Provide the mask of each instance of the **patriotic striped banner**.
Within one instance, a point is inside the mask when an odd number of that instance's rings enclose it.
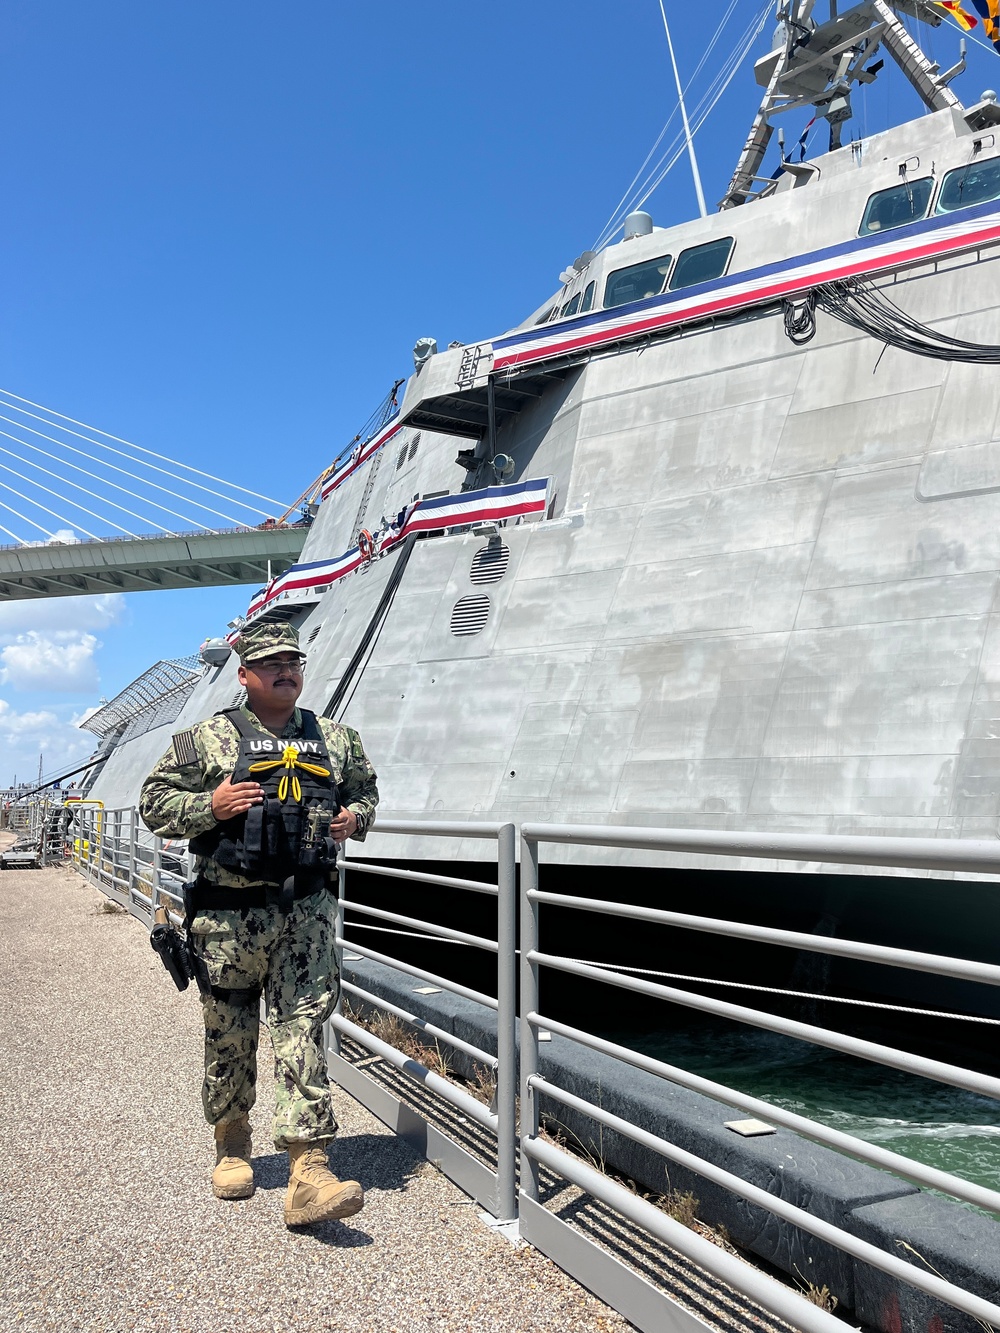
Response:
[[[545,512],[549,478],[543,478],[502,486],[491,487],[483,490],[439,497],[419,502],[407,519],[397,540],[410,533],[428,531],[480,522],[505,519]]]
[[[546,513],[549,478],[540,478],[508,485],[491,487],[478,491],[438,497],[418,502],[409,511],[402,526],[375,538],[376,554],[384,554],[412,534],[467,526],[474,523],[503,520]],[[336,559],[297,564],[275,578],[253,598],[246,614],[248,621],[281,600],[288,600],[302,594],[315,594],[359,568],[366,560],[356,545]]]
[[[398,419],[384,428],[365,444],[352,453],[348,459],[342,464],[324,484],[321,493],[323,501],[366,463],[399,432],[403,424]]]
[[[870,276],[1000,242],[1000,202],[992,202],[937,217],[896,229],[889,235],[870,235],[802,256],[652,298],[526,330],[493,341],[493,371],[508,369],[583,350],[592,350],[649,333],[658,333],[683,324],[803,294],[823,284],[852,277]]]

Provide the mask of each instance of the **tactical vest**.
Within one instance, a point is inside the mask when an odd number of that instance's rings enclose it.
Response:
[[[230,709],[218,714],[227,718],[240,734],[240,753],[231,779],[234,784],[254,780],[263,788],[264,801],[189,841],[191,852],[211,859],[222,867],[260,881],[281,884],[293,877],[298,881],[325,876],[336,859],[336,847],[329,835],[330,821],[341,805],[326,744],[314,713],[302,709],[302,736],[291,741],[256,729],[239,709]]]

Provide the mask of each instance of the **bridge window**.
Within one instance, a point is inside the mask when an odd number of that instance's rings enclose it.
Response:
[[[536,326],[541,325],[549,321],[558,311],[558,306],[551,306],[535,321]]]
[[[671,291],[691,286],[717,278],[723,275],[727,268],[734,245],[734,238],[726,237],[684,250],[679,257],[669,284]]]
[[[582,313],[590,311],[593,305],[596,282],[591,281],[587,286],[583,296],[583,300],[580,308]]]
[[[563,306],[561,314],[565,318],[575,315],[579,309],[583,293],[577,292],[566,305]]]
[[[604,299],[604,308],[609,309],[623,304],[657,295],[663,291],[673,256],[667,255],[615,271],[608,278]]]
[[[974,163],[950,172],[945,176],[937,206],[937,213],[951,212],[966,207],[1000,198],[1000,157]]]
[[[927,213],[933,189],[933,178],[926,177],[912,182],[908,181],[875,194],[868,201],[858,235],[874,234],[902,226],[925,217]]]

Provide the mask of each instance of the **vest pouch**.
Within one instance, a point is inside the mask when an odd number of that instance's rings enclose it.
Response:
[[[326,824],[339,807],[339,796],[325,742],[314,714],[302,709],[303,735],[290,743],[254,728],[238,709],[223,713],[240,735],[240,752],[232,774],[233,783],[256,780],[264,791],[263,802],[191,840],[190,850],[242,875],[282,885],[314,873],[315,864],[327,861],[311,845],[317,839],[309,834],[309,809],[315,806],[326,813]]]
[[[282,820],[284,836],[288,847],[294,848],[297,861],[302,839],[305,808],[302,802],[287,802],[279,805]]]
[[[265,821],[266,802],[252,807],[247,812],[241,838],[243,855],[256,859],[260,859],[266,856]]]

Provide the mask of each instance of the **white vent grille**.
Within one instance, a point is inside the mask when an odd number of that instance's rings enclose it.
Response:
[[[230,709],[241,708],[246,701],[247,695],[245,688],[240,688],[228,706]]]
[[[322,623],[316,625],[310,633],[306,641],[307,646],[313,643],[313,642],[319,633],[322,627]]]
[[[408,461],[412,461],[416,455],[421,438],[420,433],[417,433],[410,444],[408,454]]]
[[[494,583],[500,581],[506,573],[510,557],[510,550],[506,545],[499,543],[488,545],[478,550],[473,557],[469,576],[472,583],[478,585]]]
[[[486,626],[490,612],[490,598],[484,594],[461,597],[452,609],[450,628],[453,635],[460,636],[469,636],[477,634]]]
[[[398,452],[395,466],[397,471],[400,469],[406,460],[408,445],[405,440]]]

